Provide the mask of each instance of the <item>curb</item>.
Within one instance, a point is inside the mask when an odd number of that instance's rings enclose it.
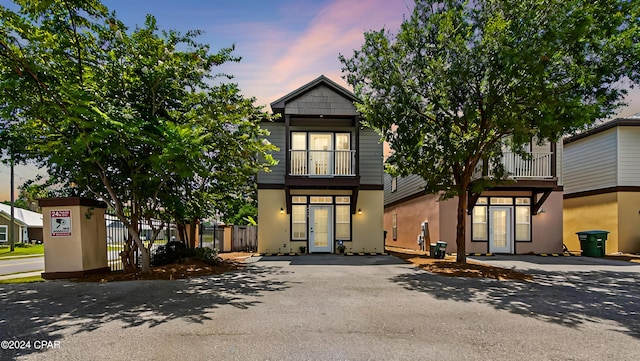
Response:
[[[576,255],[569,253],[539,253],[541,254],[536,254],[537,256],[544,257],[578,257],[578,255]]]
[[[6,275],[0,275],[0,280],[5,280],[21,278],[39,276],[45,271],[43,270],[39,271],[32,271],[17,273]]]
[[[257,253],[253,255],[255,256],[266,257],[272,257],[295,256],[304,256],[309,254],[302,254],[293,252],[291,253],[267,253],[263,254]],[[354,255],[363,256],[388,256],[389,254],[385,252],[381,253],[372,252],[368,253],[358,252],[359,253],[348,252],[343,253],[345,254],[340,254],[330,253],[333,255],[354,256]]]

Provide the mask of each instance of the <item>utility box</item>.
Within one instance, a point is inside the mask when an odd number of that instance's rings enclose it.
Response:
[[[107,259],[106,225],[104,213],[106,206],[103,202],[99,202],[91,199],[76,197],[68,198],[52,198],[39,200],[39,205],[42,209],[43,219],[43,233],[45,264],[45,269],[42,278],[49,279],[80,278],[90,274],[106,272],[110,270]]]
[[[605,257],[605,250],[606,242],[608,235],[609,231],[597,230],[592,230],[586,231],[577,232],[583,256],[594,257]]]

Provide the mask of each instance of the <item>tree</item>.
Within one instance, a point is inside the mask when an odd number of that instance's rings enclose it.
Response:
[[[259,128],[259,120],[268,116],[241,95],[234,84],[215,83],[220,77],[211,73],[215,66],[240,59],[232,56],[233,46],[211,54],[209,47],[195,41],[200,31],[191,31],[183,34],[173,31],[159,31],[154,17],[149,15],[144,25],[131,32],[97,0],[85,0],[71,3],[63,0],[40,2],[20,0],[21,10],[17,13],[1,7],[0,57],[2,116],[13,115],[22,126],[38,161],[48,166],[49,175],[61,183],[75,182],[81,192],[92,194],[109,204],[131,235],[129,251],[137,247],[142,252],[142,272],[150,272],[150,250],[156,237],[172,216],[207,217],[211,208],[194,206],[199,202],[206,202],[213,192],[232,191],[234,177],[241,179],[251,170],[265,169],[274,161],[268,153],[274,147],[259,140],[265,131]],[[153,236],[144,244],[138,228],[141,221],[152,227]],[[158,227],[153,221],[158,219],[166,222]],[[123,258],[130,259],[130,254],[123,254]]]
[[[392,154],[387,161],[387,170],[394,175],[418,174],[426,180],[426,190],[440,195],[441,200],[457,197],[457,262],[465,262],[465,214],[468,191],[479,192],[504,180],[506,175],[500,161],[504,147],[523,156],[523,145],[533,139],[556,141],[564,134],[574,132],[612,114],[622,103],[626,91],[618,86],[621,80],[638,81],[639,1],[523,0],[417,1],[411,17],[404,20],[398,33],[394,35],[384,30],[365,33],[365,43],[350,59],[340,55],[346,79],[363,103],[357,105],[367,124],[376,129],[391,146]],[[473,179],[474,172],[485,159],[497,165],[493,179]]]

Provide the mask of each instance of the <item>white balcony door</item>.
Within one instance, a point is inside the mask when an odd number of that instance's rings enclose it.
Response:
[[[332,206],[315,206],[313,205],[309,207],[310,214],[309,231],[309,252],[332,252],[332,241],[333,237],[332,228]]]
[[[309,171],[309,175],[328,175],[333,174],[332,163],[332,153],[333,147],[332,143],[333,139],[333,134],[325,133],[310,133]]]
[[[513,238],[511,229],[512,221],[512,207],[490,207],[489,251],[492,253],[512,253]]]

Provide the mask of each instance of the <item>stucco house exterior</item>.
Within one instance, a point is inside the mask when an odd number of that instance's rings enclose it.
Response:
[[[310,253],[336,253],[339,249],[338,245],[343,244],[346,252],[383,252],[383,170],[382,147],[379,136],[360,123],[360,117],[354,105],[358,100],[353,93],[323,75],[271,103],[272,111],[282,116],[273,122],[265,121],[260,125],[271,132],[267,140],[280,148],[272,154],[279,163],[268,172],[258,173],[258,253],[299,252],[302,246]]]
[[[589,230],[602,230],[609,231],[604,253],[629,252],[640,252],[640,113],[630,117],[616,119],[564,140],[564,237],[565,243],[570,250],[580,250],[580,245],[575,232]]]
[[[42,214],[24,209],[20,208],[14,207],[14,240],[17,242],[22,242],[26,243],[33,242],[37,242],[41,243],[43,240],[43,219]],[[9,241],[9,236],[11,220],[11,206],[6,204],[0,203],[0,243],[4,243]]]
[[[534,140],[528,145],[532,158],[523,158],[514,153],[504,152],[503,162],[513,182],[488,189],[479,194],[468,193],[468,206],[466,220],[466,252],[471,253],[501,253],[505,254],[552,253],[562,253],[562,142],[539,145]],[[397,179],[385,174],[384,192],[385,196],[384,228],[388,231],[385,244],[394,247],[429,250],[429,244],[442,241],[447,243],[447,252],[456,252],[456,230],[457,198],[441,201],[438,194],[427,194],[424,189],[426,183],[421,177],[414,175]],[[423,235],[423,244],[418,243],[419,235]],[[479,171],[476,177],[483,177],[483,172]]]

